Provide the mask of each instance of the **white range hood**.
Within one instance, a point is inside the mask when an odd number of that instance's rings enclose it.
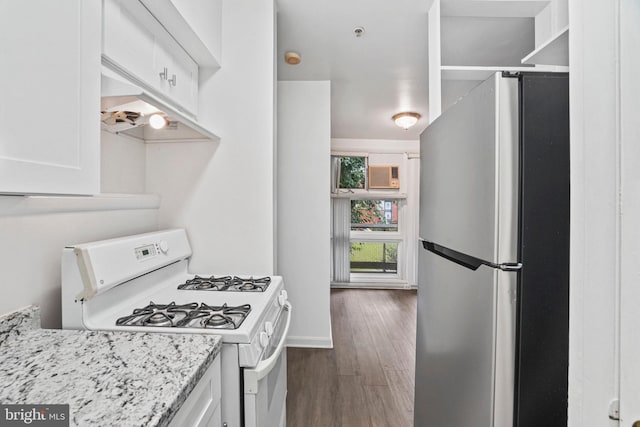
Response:
[[[125,135],[148,142],[178,142],[201,141],[219,141],[218,136],[198,123],[194,117],[163,101],[142,88],[133,84],[109,69],[103,67],[101,82],[101,112],[133,112],[141,115],[134,123],[126,122],[118,122],[114,124],[102,123],[102,129],[109,132]],[[148,125],[148,117],[154,113],[163,113],[169,123],[164,129],[154,129]]]

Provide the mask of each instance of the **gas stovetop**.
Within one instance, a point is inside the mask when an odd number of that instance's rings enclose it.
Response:
[[[146,307],[133,309],[133,314],[116,319],[116,326],[166,327],[214,329],[237,329],[245,319],[251,310],[251,306],[247,304],[230,308],[226,303],[221,306],[214,306],[201,303],[176,304],[172,302],[168,304],[156,304],[151,302]]]
[[[267,277],[255,278],[251,277],[247,278],[242,278],[237,276],[203,277],[196,275],[195,277],[178,286],[178,289],[185,290],[227,291],[238,292],[264,292],[268,287],[271,282],[271,278]]]

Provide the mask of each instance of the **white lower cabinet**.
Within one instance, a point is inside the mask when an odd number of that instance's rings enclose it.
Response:
[[[214,412],[213,416],[211,420],[211,426],[216,427],[222,427],[221,414],[221,405],[218,405],[218,406]]]
[[[198,82],[198,65],[154,16],[138,0],[103,0],[103,30],[102,53],[103,59],[109,67],[114,69],[178,108],[195,116],[197,112]]]
[[[89,195],[99,193],[99,166],[100,137],[99,133],[100,83],[100,0],[66,0],[62,1],[40,0],[0,0],[0,127],[0,194],[68,194]]]
[[[221,385],[220,356],[217,356],[212,364],[205,373],[183,404],[171,422],[169,427],[221,427],[220,403],[221,399]]]

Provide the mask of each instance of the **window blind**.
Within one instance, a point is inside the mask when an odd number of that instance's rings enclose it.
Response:
[[[333,249],[333,282],[348,283],[350,280],[350,239],[351,217],[351,203],[349,199],[337,199],[332,199],[333,209],[333,237],[332,241]]]

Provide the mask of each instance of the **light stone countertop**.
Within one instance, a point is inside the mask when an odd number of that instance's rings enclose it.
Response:
[[[0,317],[0,404],[70,404],[70,426],[166,426],[220,351],[221,337],[214,335],[112,332],[40,329],[39,309],[32,306]]]

